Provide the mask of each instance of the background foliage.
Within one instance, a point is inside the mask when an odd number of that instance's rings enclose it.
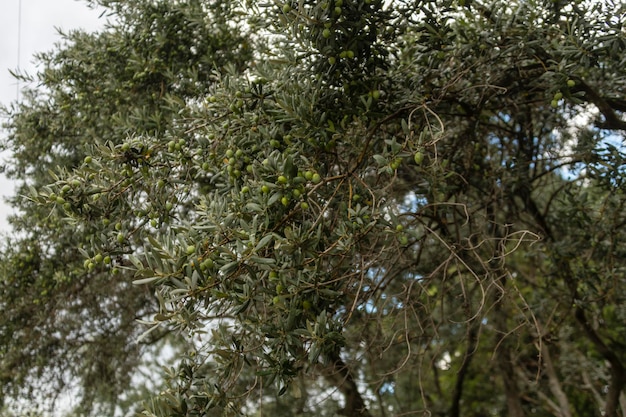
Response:
[[[100,0],[110,10],[109,23],[100,34],[68,33],[55,51],[38,56],[43,68],[23,100],[7,109],[5,146],[14,156],[5,171],[23,184],[13,202],[15,233],[3,248],[0,341],[0,376],[5,400],[52,400],[68,390],[79,397],[75,415],[129,414],[135,412],[153,416],[248,415],[333,415],[550,416],[626,416],[626,357],[624,161],[626,58],[625,5],[585,1],[450,1],[308,0],[290,3]]]

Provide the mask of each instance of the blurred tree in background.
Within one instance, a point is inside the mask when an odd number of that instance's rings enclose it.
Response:
[[[100,34],[68,33],[56,51],[38,56],[43,67],[23,101],[6,110],[4,147],[14,155],[5,171],[21,183],[12,221],[16,232],[3,246],[0,340],[0,375],[6,404],[46,398],[51,405],[61,392],[77,395],[75,415],[131,414],[158,416],[248,415],[381,417],[407,415],[460,416],[626,416],[626,213],[625,206],[626,6],[608,1],[450,1],[304,0],[299,2],[153,1],[100,1],[110,12],[108,25]]]

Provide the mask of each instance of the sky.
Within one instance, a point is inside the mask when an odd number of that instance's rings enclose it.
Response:
[[[35,74],[37,69],[33,59],[34,53],[49,51],[54,48],[54,44],[61,41],[56,28],[68,31],[72,29],[83,29],[87,31],[96,31],[104,26],[105,18],[99,18],[103,9],[95,10],[88,8],[86,1],[74,0],[2,0],[2,11],[0,18],[0,105],[7,106],[18,98],[16,80],[10,75],[9,70],[19,69],[30,74]],[[13,195],[14,185],[3,176],[0,179],[0,232],[8,232],[7,216],[10,212],[10,208],[5,204],[4,199],[8,196]],[[7,133],[0,130],[0,135],[3,140]],[[3,165],[7,155],[0,155]]]

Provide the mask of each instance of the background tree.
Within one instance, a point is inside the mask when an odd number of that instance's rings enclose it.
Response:
[[[151,291],[130,285],[130,276],[124,270],[102,271],[96,265],[111,265],[115,256],[91,252],[92,241],[104,239],[100,232],[103,227],[115,228],[120,220],[109,216],[110,207],[100,209],[86,204],[75,207],[89,223],[66,222],[53,209],[35,204],[27,197],[32,189],[40,189],[50,183],[52,172],[60,168],[67,174],[82,164],[87,152],[100,143],[122,143],[130,134],[158,136],[172,123],[184,100],[206,94],[214,79],[213,72],[227,66],[241,72],[250,56],[243,36],[231,32],[235,23],[224,5],[207,5],[197,1],[183,3],[137,2],[109,2],[108,24],[102,33],[90,34],[75,32],[64,34],[64,41],[56,51],[37,56],[43,68],[35,80],[23,75],[34,86],[25,92],[24,100],[9,109],[7,147],[13,148],[13,162],[5,167],[5,173],[22,184],[11,203],[18,212],[11,220],[17,237],[8,240],[3,251],[2,322],[1,340],[2,364],[0,375],[5,395],[18,394],[38,399],[65,390],[80,390],[82,398],[79,409],[89,410],[97,403],[106,409],[93,411],[100,415],[112,415],[108,407],[120,404],[119,395],[134,383],[131,378],[146,355],[158,355],[160,344],[167,332],[155,332],[137,344],[137,338],[143,331],[135,320],[153,316],[157,304]],[[95,201],[99,194],[86,173],[67,182],[67,187],[46,193],[48,201],[62,206],[72,202],[63,198],[71,191],[88,201]],[[135,149],[129,149],[123,158],[131,165]],[[90,253],[90,262],[85,262],[85,253]]]
[[[170,54],[152,90],[125,84],[124,74],[151,79],[150,61],[130,59],[131,72],[102,71],[117,96],[132,98],[119,114],[112,95],[103,96],[103,107],[113,111],[91,113],[69,101],[75,134],[49,136],[31,121],[68,122],[44,109],[61,109],[65,95],[78,98],[83,76],[72,71],[47,79],[60,68],[71,69],[93,55],[112,65],[118,61],[102,58],[110,48],[92,48],[78,60],[66,52],[83,44],[82,38],[58,52],[42,75],[45,86],[55,78],[59,96],[37,96],[11,113],[7,145],[14,150],[19,174],[32,188],[22,205],[25,236],[6,250],[6,301],[32,293],[44,280],[60,299],[69,292],[82,301],[91,293],[58,280],[60,270],[69,283],[87,282],[107,291],[95,312],[82,316],[46,300],[31,310],[87,322],[87,317],[104,317],[86,332],[94,335],[111,325],[115,302],[150,326],[111,332],[121,346],[111,351],[117,359],[141,328],[140,342],[151,345],[163,335],[176,335],[183,347],[177,351],[163,390],[146,402],[145,415],[249,414],[378,416],[420,414],[451,416],[467,415],[624,416],[625,412],[624,204],[625,56],[624,5],[592,2],[396,2],[332,0],[274,4],[182,2],[145,2],[148,14],[124,2],[104,2],[128,19],[115,34],[124,41],[132,22],[150,21],[136,51],[155,54],[164,41]],[[46,359],[53,357],[27,337],[14,343],[8,338],[32,321],[3,327],[4,350]],[[13,379],[3,361],[5,379],[15,387],[28,386],[25,378]],[[235,38],[227,27],[250,28],[248,39]],[[32,251],[38,235],[50,237],[44,250]],[[209,15],[223,17],[221,31],[207,24]],[[115,405],[114,395],[96,397],[102,404]],[[109,377],[110,386],[122,390],[129,386]],[[66,252],[66,261],[40,268]],[[95,390],[83,380],[86,402]],[[88,126],[109,126],[110,136]],[[212,48],[200,49],[195,42],[211,41]],[[23,376],[37,363],[24,361]],[[216,36],[198,38],[200,27]],[[213,71],[207,73],[206,56],[212,57]],[[93,82],[88,98],[104,83]],[[108,39],[110,29],[90,39]],[[40,331],[40,321],[26,328]],[[66,343],[55,352],[67,354]],[[236,47],[245,53],[224,53]]]

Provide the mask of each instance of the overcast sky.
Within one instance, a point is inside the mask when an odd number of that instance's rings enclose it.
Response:
[[[96,31],[104,25],[104,18],[98,18],[103,10],[93,10],[88,8],[85,1],[75,0],[3,0],[0,16],[0,102],[4,105],[8,105],[17,99],[17,84],[8,71],[18,68],[32,74],[36,72],[32,54],[53,49],[55,43],[61,40],[55,28],[60,28],[67,31],[71,29],[82,29],[90,31]],[[5,196],[12,195],[14,186],[3,177],[0,177],[0,231],[7,231],[6,219],[9,209],[4,203]],[[5,132],[0,132],[4,139]],[[20,47],[18,60],[18,43]],[[4,164],[5,156],[1,156]]]

